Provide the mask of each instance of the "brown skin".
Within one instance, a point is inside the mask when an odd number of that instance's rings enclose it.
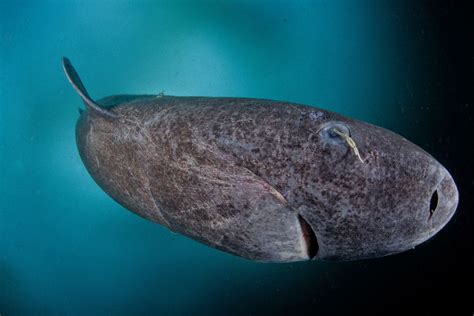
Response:
[[[261,99],[141,96],[113,96],[92,103],[67,59],[65,68],[74,87],[84,92],[81,96],[86,99],[87,110],[82,113],[77,124],[76,137],[81,158],[94,179],[113,198],[128,209],[144,217],[213,247],[253,260],[279,262],[306,260],[311,258],[327,260],[350,260],[383,256],[407,250],[430,238],[447,223],[455,211],[458,200],[457,189],[449,173],[431,156],[402,137],[381,128],[313,107]],[[356,144],[363,162],[359,160],[344,138],[330,131],[334,127],[350,136]]]

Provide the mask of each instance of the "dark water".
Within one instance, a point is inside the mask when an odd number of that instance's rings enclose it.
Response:
[[[473,129],[472,101],[473,75],[472,33],[469,29],[470,11],[460,5],[417,1],[284,1],[0,1],[0,315],[105,314],[124,315],[147,314],[316,314],[384,313],[399,308],[431,314],[443,307],[462,308],[470,315],[474,309],[467,292],[472,291]],[[72,58],[94,98],[117,93],[160,93],[183,95],[262,97],[311,104],[382,126],[401,134],[427,150],[449,169],[459,186],[461,203],[453,220],[432,240],[407,253],[374,260],[345,263],[308,262],[288,264],[258,264],[214,250],[145,220],[123,209],[104,193],[87,174],[75,147],[74,128],[81,102],[64,77],[59,61],[62,55]]]

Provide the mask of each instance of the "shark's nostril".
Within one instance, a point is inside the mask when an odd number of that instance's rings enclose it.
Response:
[[[430,208],[429,206],[430,213],[429,218],[431,218],[431,217],[434,213],[435,212],[438,205],[438,194],[436,189],[432,195],[430,202]]]

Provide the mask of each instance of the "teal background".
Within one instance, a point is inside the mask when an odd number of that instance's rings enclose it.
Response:
[[[0,315],[45,314],[199,314],[326,313],[330,311],[352,311],[355,306],[370,306],[373,312],[441,296],[439,286],[451,285],[452,271],[472,264],[472,240],[470,215],[462,215],[463,203],[453,221],[433,240],[408,253],[375,260],[350,263],[307,262],[288,264],[264,264],[248,261],[207,247],[134,215],[116,203],[99,188],[85,170],[76,149],[74,130],[81,102],[65,78],[59,61],[62,56],[68,56],[76,67],[91,95],[97,98],[118,93],[220,96],[238,96],[276,99],[314,105],[391,129],[405,136],[429,151],[452,171],[460,186],[472,187],[472,177],[464,179],[464,164],[455,142],[459,137],[451,127],[460,123],[445,109],[458,107],[469,112],[461,126],[472,124],[471,105],[460,98],[458,92],[446,88],[446,82],[457,79],[446,60],[454,60],[440,37],[436,18],[420,4],[413,7],[399,1],[11,1],[0,0]],[[462,255],[468,253],[467,264]]]

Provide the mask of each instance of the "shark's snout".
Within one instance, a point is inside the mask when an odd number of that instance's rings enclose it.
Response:
[[[456,185],[452,177],[446,169],[441,165],[439,165],[439,179],[432,189],[432,193],[428,204],[427,213],[427,225],[429,228],[429,234],[428,238],[432,236],[447,224],[454,214],[458,204],[459,196]]]

